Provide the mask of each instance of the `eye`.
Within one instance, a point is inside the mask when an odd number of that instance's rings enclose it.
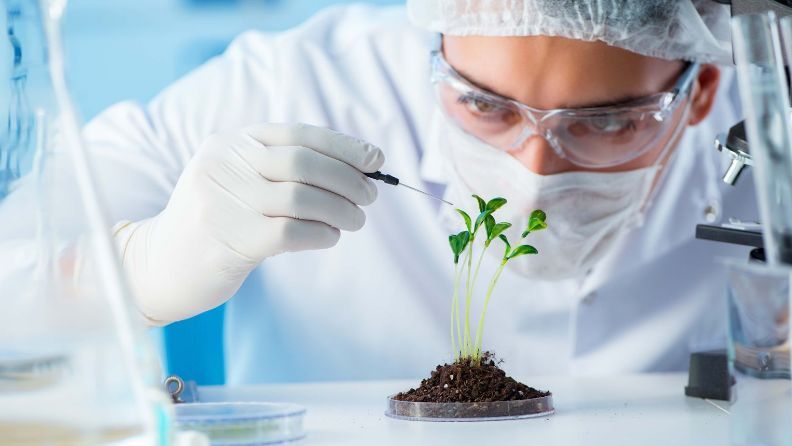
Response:
[[[497,110],[499,107],[492,103],[482,99],[473,97],[463,97],[459,99],[467,106],[470,111],[478,113],[491,113]]]
[[[477,95],[470,93],[469,93],[458,96],[457,102],[466,106],[471,112],[480,113],[488,113],[500,108],[499,106],[492,101]]]
[[[568,122],[565,127],[566,133],[577,138],[589,138],[593,137],[602,138],[608,138],[622,140],[632,139],[637,134],[652,127],[650,122],[635,116],[626,116],[593,116],[583,119],[574,119]]]
[[[595,131],[602,133],[607,133],[611,134],[616,133],[628,132],[636,130],[637,126],[635,121],[630,118],[609,117],[605,116],[603,117],[597,117],[590,119],[589,126]]]
[[[465,107],[466,111],[475,117],[480,119],[510,122],[518,117],[518,113],[510,108],[489,99],[471,94],[466,94],[458,97],[457,102]]]

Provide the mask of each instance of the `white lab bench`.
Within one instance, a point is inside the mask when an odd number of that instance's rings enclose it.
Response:
[[[387,396],[416,385],[418,381],[374,381],[260,385],[245,387],[200,387],[200,399],[205,402],[226,400],[294,402],[307,407],[305,425],[307,436],[300,445],[376,445],[380,446],[393,445],[533,445],[723,445],[729,442],[729,403],[684,397],[687,374],[670,374],[650,374],[604,377],[518,377],[528,385],[553,392],[556,413],[552,416],[525,420],[463,423],[413,422],[390,419],[384,415]]]

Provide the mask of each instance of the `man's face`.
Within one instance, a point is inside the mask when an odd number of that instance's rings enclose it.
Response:
[[[685,63],[648,57],[599,42],[587,42],[557,37],[488,37],[468,36],[464,37],[444,36],[443,49],[447,62],[460,74],[479,87],[538,109],[577,108],[615,104],[641,98],[671,89],[684,69]],[[510,154],[533,172],[545,175],[571,171],[594,170],[581,167],[558,155],[543,137],[534,135],[525,140],[523,144],[510,150]],[[716,67],[705,64],[693,85],[691,109],[687,124],[695,124],[704,118],[711,108],[718,82],[718,71]],[[661,154],[674,133],[667,131],[640,156],[625,163],[596,171],[624,171],[652,165],[664,154],[663,163],[672,151]],[[687,97],[673,115],[673,125],[677,126],[688,103]]]

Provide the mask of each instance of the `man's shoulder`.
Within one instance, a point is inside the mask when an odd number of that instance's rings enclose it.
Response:
[[[375,51],[389,51],[398,48],[400,54],[412,54],[425,48],[429,40],[427,32],[415,27],[409,23],[404,6],[381,6],[361,4],[328,7],[320,11],[300,25],[282,32],[248,31],[238,36],[229,47],[226,54],[232,57],[242,57],[258,59],[277,53],[279,57],[290,51],[295,55],[308,52],[320,52],[331,57],[342,57],[362,47]]]
[[[367,5],[353,5],[327,8],[296,28],[276,33],[250,31],[238,37],[224,55],[230,83],[241,79],[245,82],[244,97],[234,99],[235,106],[251,100],[250,109],[267,109],[267,116],[256,118],[286,122],[303,122],[330,127],[378,143],[387,125],[388,131],[423,132],[432,110],[433,96],[430,81],[429,52],[434,38],[433,34],[409,24],[404,7],[387,7]],[[231,76],[232,71],[241,76]]]

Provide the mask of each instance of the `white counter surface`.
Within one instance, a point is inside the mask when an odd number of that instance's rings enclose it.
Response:
[[[381,445],[506,445],[510,444],[531,445],[723,445],[729,442],[729,407],[727,403],[684,397],[687,374],[650,374],[612,377],[537,377],[520,379],[527,384],[553,393],[556,414],[548,417],[527,420],[461,423],[418,422],[394,420],[384,416],[387,396],[419,384],[415,381],[378,381],[264,385],[234,388],[202,387],[199,391],[201,402],[226,400],[295,402],[307,408],[305,423],[307,435],[300,445]]]

